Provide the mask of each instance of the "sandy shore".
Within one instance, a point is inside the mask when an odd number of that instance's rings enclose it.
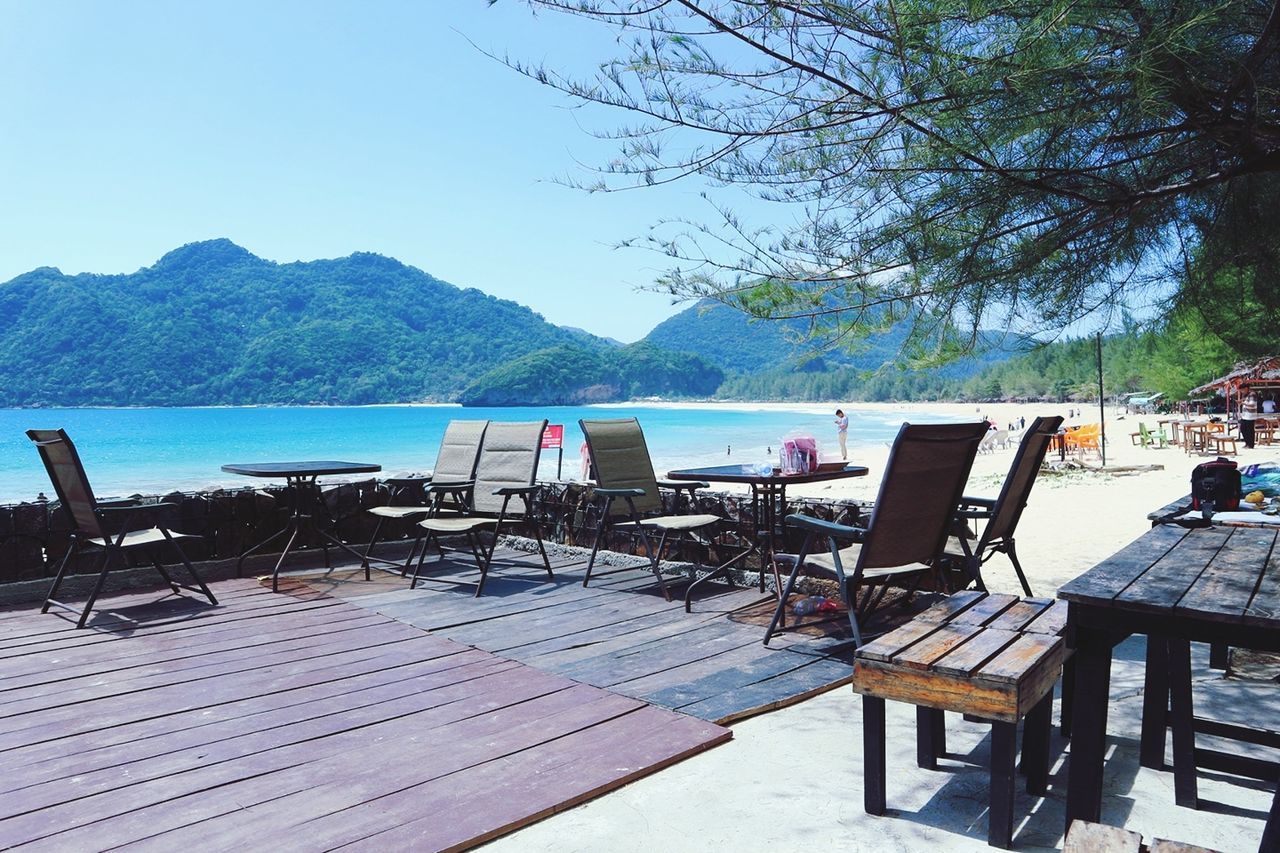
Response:
[[[1107,469],[1157,465],[1164,469],[1140,472],[1074,471],[1040,476],[1017,530],[1018,554],[1037,594],[1053,595],[1058,587],[1111,554],[1149,528],[1147,514],[1188,493],[1191,469],[1202,459],[1185,454],[1180,448],[1142,448],[1133,444],[1129,434],[1137,432],[1140,420],[1154,430],[1158,415],[1126,415],[1114,406],[1106,407]],[[909,423],[914,413],[953,415],[956,421],[969,421],[988,416],[1002,427],[1025,418],[1028,425],[1038,416],[1077,414],[1065,421],[1069,426],[1099,422],[1097,405],[1016,403],[983,404],[922,402],[908,403],[677,403],[637,402],[635,406],[689,409],[715,407],[746,411],[791,411],[829,415],[838,406],[855,416],[858,412],[894,413]],[[793,486],[790,495],[873,500],[890,451],[886,443],[860,443],[855,429],[850,435],[850,462],[867,466],[871,473],[867,478]],[[1010,466],[1019,434],[1014,432],[1010,447],[978,456],[965,494],[996,497]],[[987,581],[995,591],[1019,592],[1015,575],[1003,557],[997,556],[990,565]],[[1245,449],[1241,444],[1238,459],[1241,465],[1280,458],[1280,446]],[[1095,468],[1102,466],[1100,457],[1090,454],[1084,461]],[[823,446],[825,456],[834,446],[834,440]],[[834,436],[819,436],[820,442]]]
[[[845,687],[778,711],[735,724],[733,742],[490,844],[487,850],[517,853],[579,851],[719,850],[842,849],[853,851],[986,850],[984,811],[989,782],[980,752],[975,769],[949,762],[945,773],[919,769],[914,765],[915,715],[910,705],[889,702],[890,816],[873,818],[862,811],[861,704]],[[1054,596],[1058,588],[1149,529],[1146,514],[1188,493],[1191,468],[1200,461],[1177,448],[1146,449],[1130,444],[1141,420],[1154,427],[1156,417],[1123,417],[1108,407],[1108,467],[1161,465],[1164,469],[1124,475],[1092,470],[1040,475],[1017,531],[1018,551],[1036,595]],[[1172,774],[1136,766],[1143,679],[1143,641],[1137,637],[1122,646],[1113,665],[1109,733],[1115,743],[1103,804],[1105,820],[1146,835],[1179,839],[1217,849],[1255,849],[1271,799],[1271,787],[1254,788],[1219,774],[1199,774],[1201,803],[1229,804],[1202,811],[1174,807]],[[1017,850],[1051,850],[1061,847],[1067,761],[1057,758],[1049,798],[1027,811],[1033,800],[1021,799],[1015,810]],[[846,411],[891,409],[910,421],[913,412],[949,412],[966,421],[986,413],[1003,425],[1017,418],[1067,413],[1068,406],[1003,404],[986,406],[933,404],[873,406],[844,404]],[[885,446],[855,446],[850,460],[870,467],[868,478],[791,487],[788,492],[827,497],[873,498],[889,451]],[[996,496],[1014,455],[1013,447],[978,456],[967,494]],[[989,729],[948,714],[948,751],[961,756],[984,741]],[[1237,686],[1208,671],[1203,656],[1196,658],[1197,678],[1208,684],[1208,697],[1254,695],[1250,681]],[[992,591],[1021,594],[1015,575],[1004,555],[995,555],[983,573]],[[1280,458],[1280,446],[1239,451],[1241,464]],[[1096,422],[1096,406],[1073,423]],[[835,404],[821,404],[813,410],[829,413]]]

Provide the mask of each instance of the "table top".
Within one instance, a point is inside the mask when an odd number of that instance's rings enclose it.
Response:
[[[1280,527],[1280,516],[1266,514],[1256,510],[1251,504],[1241,500],[1238,511],[1216,511],[1211,519],[1211,525],[1222,526]],[[1180,517],[1189,514],[1191,518],[1200,518],[1200,512],[1193,509],[1192,495],[1188,494],[1162,507],[1147,514],[1147,518],[1153,522]]]
[[[1058,596],[1073,603],[1115,610],[1117,627],[1124,627],[1123,612],[1178,618],[1190,622],[1212,622],[1280,631],[1280,552],[1272,556],[1280,530],[1245,527],[1213,527],[1188,530],[1173,524],[1155,527],[1113,555],[1059,589]]]
[[[369,473],[381,471],[380,464],[339,461],[298,461],[296,462],[267,462],[230,464],[221,466],[221,471],[255,477],[308,477],[324,475]]]
[[[842,468],[806,474],[784,475],[777,473],[761,474],[756,465],[738,464],[668,471],[667,478],[673,480],[743,483],[759,485],[785,485],[795,483],[810,483],[852,477],[866,476],[870,470],[864,466],[848,465]]]

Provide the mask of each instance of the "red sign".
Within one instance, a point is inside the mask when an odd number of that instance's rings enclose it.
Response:
[[[563,440],[564,426],[560,424],[550,424],[547,425],[541,438],[541,447],[545,449],[563,448]]]

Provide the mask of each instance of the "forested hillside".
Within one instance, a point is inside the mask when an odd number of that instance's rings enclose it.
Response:
[[[603,350],[564,346],[541,350],[490,371],[465,390],[459,400],[465,405],[488,406],[521,405],[574,405],[622,401],[644,397],[711,397],[723,382],[723,372],[696,355],[672,352],[643,342],[623,347]]]
[[[362,252],[342,259],[280,264],[264,260],[225,239],[186,245],[166,255],[153,266],[125,275],[65,275],[53,268],[37,269],[0,286],[0,363],[5,364],[5,381],[0,387],[0,406],[181,405],[292,403],[368,403],[454,399],[483,372],[543,348],[567,344],[590,349],[594,339],[579,332],[561,329],[522,305],[453,286],[390,258]]]
[[[1171,399],[1183,399],[1192,388],[1225,373],[1241,356],[1205,328],[1195,313],[1179,312],[1159,328],[1141,330],[1134,328],[1104,337],[1102,347],[1104,382],[1108,396],[1128,392],[1161,392]],[[958,389],[961,396],[971,399],[1034,397],[1061,399],[1092,399],[1097,393],[1097,353],[1095,337],[1056,342],[992,366],[964,382]]]
[[[644,341],[666,349],[691,351],[724,370],[727,377],[716,396],[731,399],[756,400],[864,400],[871,401],[951,398],[960,392],[963,381],[988,365],[1009,357],[1009,342],[999,335],[988,335],[982,352],[936,368],[912,369],[901,364],[905,330],[897,329],[874,333],[851,349],[827,349],[816,353],[805,339],[805,321],[756,321],[739,311],[715,302],[704,301],[657,325]]]

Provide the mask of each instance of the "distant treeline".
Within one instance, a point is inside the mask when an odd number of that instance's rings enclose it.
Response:
[[[1096,338],[1087,337],[1048,343],[1002,361],[988,364],[970,377],[950,377],[939,371],[912,371],[890,366],[871,372],[847,368],[812,371],[780,369],[749,375],[730,375],[716,395],[727,399],[778,400],[833,400],[870,401],[1042,399],[1056,400],[1093,399],[1097,392]],[[1132,326],[1124,331],[1102,337],[1104,383],[1108,396],[1132,392],[1162,392],[1170,400],[1185,398],[1190,389],[1228,371],[1239,355],[1205,328],[1195,315],[1179,314],[1157,328],[1140,329]]]

